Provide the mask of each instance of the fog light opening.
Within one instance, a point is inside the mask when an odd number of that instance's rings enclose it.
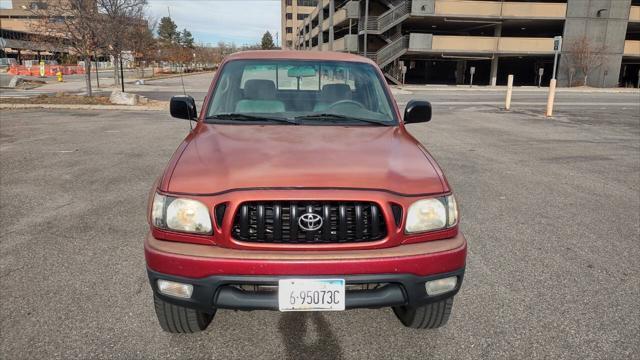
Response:
[[[162,294],[185,299],[191,298],[193,291],[193,286],[190,284],[186,284],[165,280],[160,279],[157,281],[158,289]]]
[[[426,282],[425,287],[428,296],[433,296],[443,294],[451,291],[455,289],[457,284],[457,277],[455,276],[445,278]]]

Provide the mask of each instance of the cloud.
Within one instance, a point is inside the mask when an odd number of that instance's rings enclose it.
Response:
[[[12,9],[12,1],[10,0],[0,0],[0,9]]]
[[[259,42],[265,31],[280,32],[280,0],[264,1],[255,0],[251,1],[234,0],[149,0],[149,12],[152,17],[158,20],[168,14],[168,6],[171,13],[171,17],[180,29],[186,28],[194,34],[196,42],[215,43],[219,41],[234,42],[240,45],[245,43],[250,44]]]

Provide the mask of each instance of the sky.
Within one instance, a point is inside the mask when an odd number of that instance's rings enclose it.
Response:
[[[229,43],[233,42],[237,45],[250,45],[258,43],[265,31],[269,30],[275,38],[275,33],[280,31],[280,0],[148,0],[148,12],[151,17],[156,20],[168,15],[168,10],[180,31],[185,28],[193,34],[197,43],[210,43],[216,45],[220,40]]]

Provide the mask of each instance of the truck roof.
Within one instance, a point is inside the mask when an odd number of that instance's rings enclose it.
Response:
[[[224,60],[255,59],[276,59],[299,60],[341,61],[367,63],[376,65],[373,61],[362,56],[347,53],[327,51],[306,51],[284,50],[254,50],[250,51],[242,51],[230,55]]]

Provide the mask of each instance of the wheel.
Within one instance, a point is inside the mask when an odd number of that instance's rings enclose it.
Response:
[[[394,312],[398,319],[407,327],[418,329],[434,329],[445,325],[449,318],[452,309],[453,301],[453,297],[452,297],[433,303],[427,304],[422,306],[414,307],[403,306],[393,307]]]
[[[212,320],[215,314],[215,309],[212,314],[202,312],[192,309],[172,304],[163,300],[154,293],[154,299],[155,311],[160,325],[164,331],[171,333],[195,333],[205,330]]]

